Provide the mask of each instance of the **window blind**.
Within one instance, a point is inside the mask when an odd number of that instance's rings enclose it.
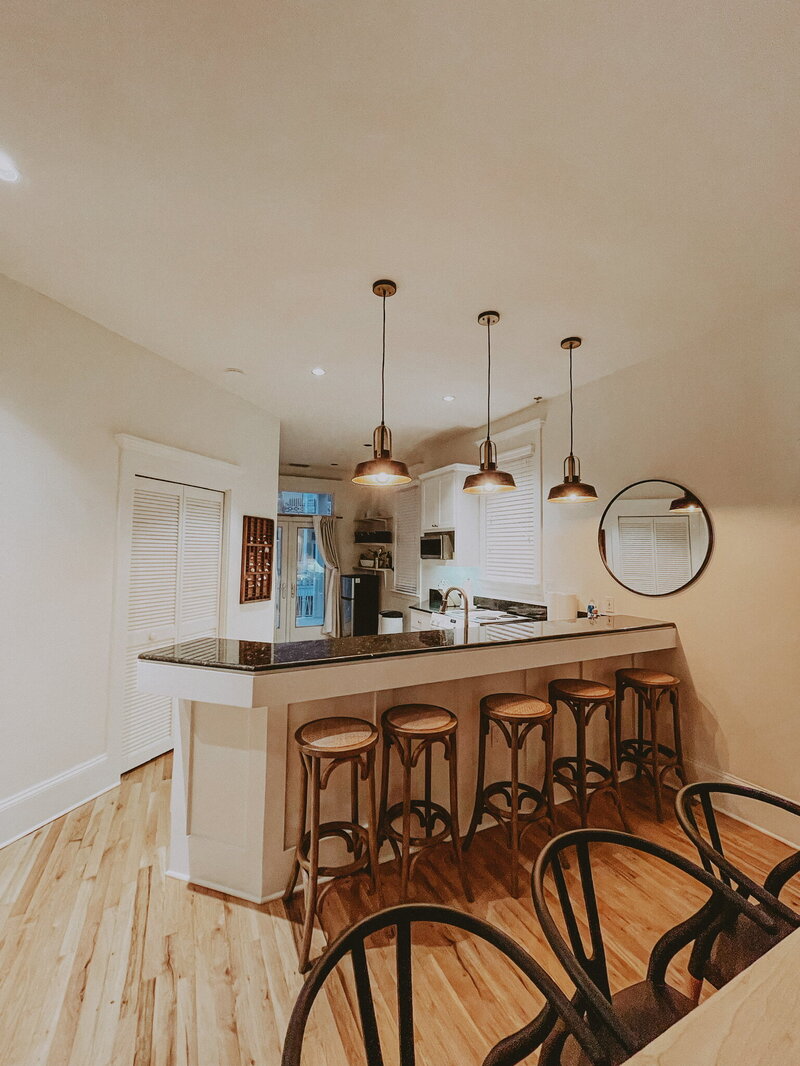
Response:
[[[421,523],[420,502],[420,489],[417,484],[397,491],[395,495],[394,534],[394,591],[412,595],[419,594],[419,543]]]
[[[518,491],[484,496],[482,500],[482,562],[485,581],[527,586],[539,586],[541,582],[541,489],[537,458],[532,451],[522,456],[500,458],[499,467],[513,475]]]
[[[656,595],[675,590],[687,582],[691,577],[692,571],[690,538],[688,517],[678,515],[657,517],[643,516],[620,516],[618,520],[620,575],[625,585],[645,594]]]

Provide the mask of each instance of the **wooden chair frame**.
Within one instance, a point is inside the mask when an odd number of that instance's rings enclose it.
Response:
[[[380,930],[395,928],[399,1054],[399,1066],[415,1066],[412,961],[412,925],[422,922],[450,926],[472,934],[496,948],[526,976],[546,999],[546,1004],[528,1024],[498,1042],[484,1058],[482,1066],[515,1066],[541,1045],[559,1020],[574,1037],[591,1066],[609,1066],[611,1060],[578,1012],[544,968],[507,934],[473,915],[440,905],[409,903],[389,908],[365,918],[337,939],[317,962],[308,977],[295,1003],[289,1023],[282,1058],[282,1066],[300,1066],[305,1029],[311,1009],[327,978],[345,956],[350,955],[355,977],[356,994],[367,1066],[384,1066],[383,1052],[379,1035],[365,948],[366,939]],[[540,1059],[540,1066],[558,1066],[559,1059],[552,1056]]]
[[[769,932],[774,932],[776,925],[770,916],[747,902],[740,893],[688,859],[652,841],[617,831],[590,828],[569,831],[548,842],[541,851],[532,873],[532,890],[534,906],[547,941],[578,990],[572,1004],[606,1032],[610,1043],[619,1045],[628,1056],[645,1046],[640,1036],[618,1016],[613,1007],[605,949],[591,865],[590,844],[607,843],[648,854],[681,871],[711,891],[711,896],[700,909],[661,936],[651,950],[646,979],[653,984],[664,985],[668,965],[678,952],[696,939],[720,913],[742,913]],[[586,950],[571,900],[561,861],[562,851],[575,847],[590,939],[590,951]],[[549,873],[553,876],[569,942],[563,936],[551,912],[550,896],[544,884]]]
[[[697,849],[703,867],[729,885],[735,885],[742,896],[753,899],[779,921],[779,928],[774,938],[776,942],[800,926],[800,915],[779,899],[780,893],[791,878],[800,873],[800,849],[777,863],[767,875],[763,884],[759,884],[727,858],[712,801],[714,795],[727,795],[755,800],[800,817],[800,804],[761,789],[733,783],[707,781],[690,784],[680,790],[675,801],[677,819],[685,834]],[[708,977],[708,967],[716,941],[726,926],[726,916],[721,915],[697,941],[688,967],[695,981],[695,995],[698,999],[703,981]],[[696,815],[698,802],[702,810],[708,837],[701,832]]]

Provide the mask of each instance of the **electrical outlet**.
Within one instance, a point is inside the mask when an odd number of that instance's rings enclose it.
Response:
[[[609,596],[604,598],[602,602],[602,608],[604,614],[610,615],[615,613],[614,598]]]

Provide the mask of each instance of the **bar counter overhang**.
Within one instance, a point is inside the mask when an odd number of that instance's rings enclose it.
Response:
[[[292,739],[296,727],[314,718],[338,714],[355,715],[379,724],[381,711],[397,703],[424,702],[447,706],[459,716],[459,808],[465,825],[471,812],[480,696],[493,691],[524,691],[546,695],[547,680],[556,676],[590,676],[608,681],[616,668],[633,665],[635,657],[675,649],[678,637],[673,623],[620,615],[571,621],[501,623],[471,629],[466,643],[453,629],[279,644],[203,638],[140,655],[138,678],[141,691],[177,698],[171,818],[170,875],[258,903],[281,894],[290,869],[298,811],[299,764]],[[333,817],[343,797],[334,774],[325,797],[329,817]],[[556,723],[556,755],[569,741],[567,720]],[[534,758],[526,770],[533,781],[542,774]]]

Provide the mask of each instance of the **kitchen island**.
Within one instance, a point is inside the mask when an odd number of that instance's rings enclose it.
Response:
[[[470,628],[466,641],[459,631],[439,629],[364,637],[333,638],[286,644],[202,638],[143,654],[139,662],[139,689],[176,698],[176,710],[169,874],[258,903],[281,894],[290,869],[299,808],[300,772],[293,741],[294,731],[305,722],[328,715],[353,715],[378,723],[383,710],[398,703],[421,702],[445,705],[459,717],[459,805],[462,824],[468,824],[473,794],[480,697],[495,691],[524,691],[546,697],[547,681],[557,676],[589,677],[612,683],[615,668],[651,663],[651,653],[667,653],[677,645],[673,623],[623,616],[567,621],[530,621]],[[346,801],[334,776],[323,798],[323,819],[340,817]],[[571,724],[563,714],[556,722],[556,755],[571,751]],[[534,783],[543,773],[539,751],[525,751],[524,774]],[[501,746],[489,750],[486,774],[507,777]],[[597,758],[609,757],[601,727],[589,736]],[[657,664],[668,668],[670,659],[659,658]],[[434,777],[434,791],[446,783]]]

